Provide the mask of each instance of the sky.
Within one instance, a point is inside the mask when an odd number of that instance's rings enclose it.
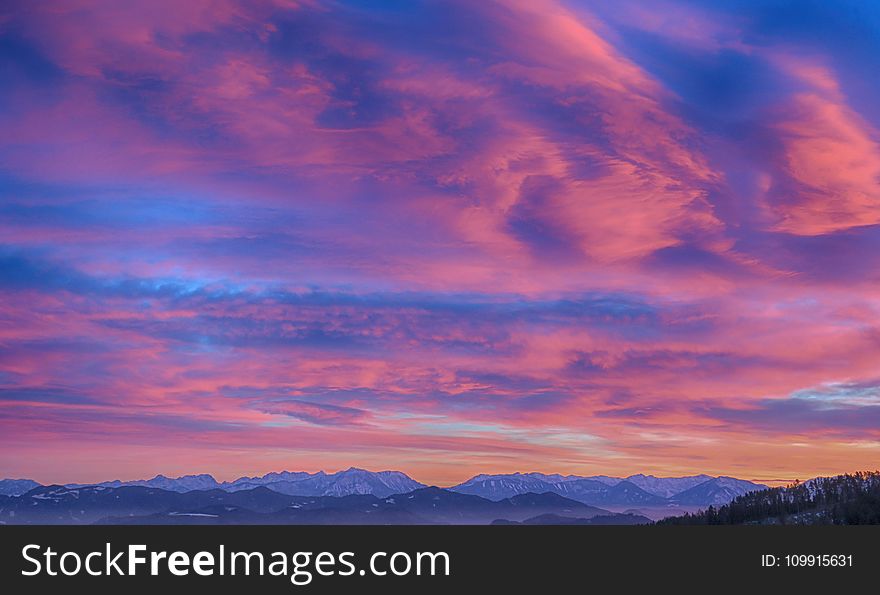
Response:
[[[424,482],[448,485],[482,472],[721,474],[767,481],[876,468],[880,455],[880,18],[880,6],[869,1],[420,1],[50,0],[4,3],[0,11],[0,475],[49,482],[82,482],[207,472],[223,479],[278,470],[399,469]]]

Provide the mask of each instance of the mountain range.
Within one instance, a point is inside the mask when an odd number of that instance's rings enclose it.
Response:
[[[740,495],[766,487],[757,483],[724,476],[714,477],[706,475],[666,478],[640,474],[622,478],[603,476],[548,475],[539,473],[516,473],[497,475],[478,475],[463,483],[449,488],[454,491],[485,497],[496,501],[518,494],[552,492],[590,505],[609,506],[660,507],[672,505],[703,506],[727,502]]]
[[[714,477],[706,475],[666,478],[640,474],[622,478],[607,476],[583,476],[535,473],[512,473],[514,474],[478,475],[460,484],[446,488],[444,492],[478,497],[493,502],[504,501],[525,494],[553,494],[583,505],[613,509],[658,509],[682,507],[692,508],[723,504],[743,494],[767,487],[750,481],[727,477]],[[398,471],[373,472],[355,467],[334,473],[276,472],[254,477],[242,477],[232,481],[218,482],[211,474],[189,475],[173,478],[159,475],[151,479],[128,481],[113,480],[94,484],[68,484],[62,487],[70,491],[88,488],[117,489],[134,487],[180,494],[195,492],[227,493],[250,492],[257,488],[286,496],[309,497],[342,497],[368,495],[381,499],[397,494],[405,494],[429,487]],[[31,480],[0,480],[0,496],[22,496],[42,486]]]
[[[2,479],[0,482],[0,496],[17,496],[42,485],[35,481],[28,479]]]
[[[370,494],[380,497],[409,491],[426,486],[397,471],[372,472],[352,467],[346,470],[330,474],[320,471],[316,473],[286,471],[269,473],[260,477],[242,477],[230,482],[217,482],[213,476],[206,474],[181,476],[177,478],[169,478],[161,474],[148,480],[121,481],[117,480],[102,482],[94,485],[113,488],[128,486],[155,488],[182,493],[197,490],[207,490],[218,489],[226,491],[246,490],[264,486],[269,487],[274,491],[290,495],[315,496],[343,496],[357,494]],[[93,484],[69,484],[65,487],[78,488]]]
[[[633,514],[619,514],[571,500],[553,493],[523,494],[496,501],[435,487],[419,488],[410,492],[381,498],[370,494],[356,494],[344,496],[300,496],[283,494],[262,486],[250,489],[230,491],[218,489],[180,492],[140,486],[107,487],[103,486],[70,487],[55,485],[38,487],[18,496],[0,496],[0,524],[151,524],[263,524],[267,525],[354,524],[380,525],[525,523],[532,524],[563,524],[567,523],[606,524],[648,524],[651,519]]]

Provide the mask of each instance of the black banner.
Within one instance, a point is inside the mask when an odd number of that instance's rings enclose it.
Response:
[[[676,593],[707,593],[719,588],[798,587],[813,590],[821,586],[836,589],[870,584],[880,561],[880,527],[850,527],[572,526],[237,526],[217,527],[129,526],[0,526],[0,570],[7,593],[128,593],[151,592],[182,593],[206,589],[241,592],[247,588],[259,593],[336,593],[366,589],[370,592],[397,593],[450,590],[472,593],[478,585],[491,585],[493,593],[518,593],[564,586],[583,592],[595,590],[602,584],[618,585],[628,593],[637,589],[674,588]]]

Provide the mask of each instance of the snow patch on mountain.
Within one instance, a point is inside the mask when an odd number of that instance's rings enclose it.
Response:
[[[32,479],[2,479],[0,482],[0,495],[7,496],[18,496],[42,485]]]

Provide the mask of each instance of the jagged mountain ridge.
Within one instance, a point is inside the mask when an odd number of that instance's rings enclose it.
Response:
[[[679,504],[704,506],[725,504],[744,494],[766,488],[767,487],[731,477],[721,476],[696,485],[674,495],[671,500]]]
[[[702,475],[674,478],[660,478],[648,475],[634,475],[627,478],[614,478],[606,476],[595,476],[591,477],[546,475],[538,473],[516,473],[495,475],[479,475],[449,489],[456,491],[498,500],[517,494],[532,492],[553,492],[584,503],[598,505],[662,506],[667,504],[682,505],[709,505],[727,502],[740,495],[767,487],[760,484],[728,477],[714,477]]]
[[[522,494],[551,492],[587,505],[621,507],[703,506],[723,504],[742,494],[765,487],[755,483],[728,477],[713,477],[706,475],[666,478],[640,474],[619,478],[605,475],[589,476],[531,473],[480,474],[458,485],[448,487],[450,491],[477,496],[496,501]],[[242,477],[232,481],[219,482],[209,474],[188,475],[175,478],[158,475],[152,479],[127,481],[115,480],[94,484],[105,488],[136,487],[152,488],[181,493],[199,490],[242,491],[262,487],[290,496],[340,496],[367,494],[381,497],[412,491],[427,486],[398,471],[373,472],[353,467],[336,473],[280,471],[254,477]],[[30,480],[1,480],[0,495],[18,495],[39,484]],[[68,488],[81,488],[88,484],[67,484]]]
[[[182,493],[197,490],[211,490],[236,491],[252,489],[258,487],[267,487],[277,492],[291,495],[314,496],[342,496],[356,494],[370,494],[380,497],[413,490],[425,486],[399,471],[386,471],[374,472],[352,467],[345,470],[330,474],[320,471],[316,473],[283,471],[269,473],[260,477],[242,477],[230,482],[217,482],[213,476],[206,474],[181,476],[177,478],[169,478],[163,475],[158,475],[152,479],[128,481],[113,480],[96,484],[66,484],[70,488],[81,488],[90,485],[112,488],[131,486],[155,488]]]
[[[42,484],[30,479],[2,479],[0,482],[0,496],[18,496],[29,491],[36,487],[38,487]]]

